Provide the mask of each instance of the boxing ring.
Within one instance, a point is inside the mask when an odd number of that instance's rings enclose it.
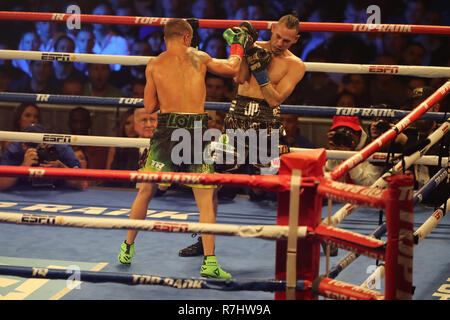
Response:
[[[13,190],[0,192],[0,236],[3,244],[0,255],[0,296],[5,299],[71,299],[219,300],[324,299],[416,299],[420,300],[449,299],[448,284],[450,276],[448,248],[450,199],[437,208],[418,206],[423,198],[448,176],[448,157],[422,156],[448,132],[450,124],[448,114],[427,112],[432,105],[445,97],[450,89],[449,80],[411,112],[386,110],[385,114],[402,119],[397,124],[359,152],[353,153],[296,149],[281,157],[279,172],[274,176],[211,174],[147,173],[107,170],[15,167],[0,166],[0,176],[93,180],[218,184],[261,188],[278,194],[278,202],[253,203],[243,198],[219,202],[216,225],[200,224],[192,195],[169,194],[152,200],[145,220],[129,220],[128,215],[136,190],[91,188],[85,191],[61,190]],[[385,161],[387,155],[376,152],[419,119],[432,119],[441,123],[428,139],[426,144],[402,157],[369,188],[338,182],[341,176],[364,161]],[[217,280],[198,278],[200,258],[179,258],[176,253],[188,240],[191,232],[216,234],[216,253],[233,276],[233,280]],[[145,147],[148,141],[141,139],[26,133],[0,131],[0,139],[10,141],[63,143],[72,145],[123,146]],[[450,67],[387,66],[305,63],[308,72],[378,73],[382,70],[400,75],[415,75],[425,77],[450,77]],[[0,50],[0,59],[52,60],[131,65],[145,65],[150,57],[116,56]],[[142,106],[142,99],[81,97],[44,94],[0,93],[0,101],[111,106]],[[375,28],[357,24],[325,24],[301,23],[302,31],[450,33],[450,27],[379,25]],[[281,112],[303,115],[330,116],[344,112],[370,117],[370,109],[358,108],[351,109],[298,106],[281,106]],[[135,260],[131,266],[120,265],[115,256],[128,228],[150,232],[140,232]],[[120,17],[81,15],[81,22],[114,23],[163,26],[167,18]],[[443,168],[421,189],[413,193],[413,180],[407,169],[415,163],[438,164]],[[68,14],[0,12],[0,20],[67,21]],[[240,21],[199,20],[199,27],[220,28],[237,25]],[[327,158],[346,159],[336,169],[323,176],[323,166]],[[332,244],[340,249],[337,258],[321,252],[320,243]],[[205,109],[227,110],[227,104],[207,103]],[[254,22],[256,29],[270,29],[271,22]],[[379,221],[380,210],[384,210],[386,221]]]

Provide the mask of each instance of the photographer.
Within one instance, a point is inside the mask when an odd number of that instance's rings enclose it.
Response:
[[[63,168],[81,168],[81,164],[75,155],[72,149],[69,145],[54,145],[31,143],[26,143],[14,142],[5,151],[1,160],[1,165],[18,166],[25,166]],[[0,190],[4,190],[14,186],[21,187],[31,186],[32,187],[50,187],[52,188],[65,186],[81,190],[85,189],[87,185],[85,181],[75,180],[64,180],[60,179],[54,180],[50,179],[34,178],[0,177]],[[40,124],[33,124],[26,127],[22,132],[45,133],[46,129]]]
[[[361,128],[358,117],[350,116],[333,116],[333,123],[327,135],[328,139],[327,145],[327,149],[331,150],[352,151],[356,151],[360,150],[365,146],[367,139],[367,134]],[[360,164],[348,172],[344,177],[344,182],[367,186],[371,185],[382,175],[382,168],[373,165],[366,161]],[[343,161],[328,159],[325,166],[325,171],[331,171],[339,165]]]

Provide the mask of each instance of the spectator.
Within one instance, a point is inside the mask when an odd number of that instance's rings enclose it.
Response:
[[[116,26],[116,28],[118,30],[118,34],[127,40],[129,48],[133,43],[134,41],[138,36],[139,34],[139,29],[132,25],[120,25],[120,24]],[[127,3],[122,3],[117,6],[114,10],[116,15],[119,16],[136,16],[136,12],[134,11],[134,7]]]
[[[225,11],[226,17],[226,19],[231,20],[236,20],[236,14],[239,10],[240,9],[244,7],[245,0],[230,0],[226,3],[227,4],[223,6]]]
[[[93,52],[97,54],[127,55],[129,55],[128,43],[126,39],[120,36],[115,34],[112,30],[110,24],[93,24],[93,32],[95,36],[95,43],[93,48]],[[91,14],[100,15],[114,15],[111,8],[107,3],[103,3],[94,8]],[[119,71],[122,65],[110,65],[111,69],[115,71]]]
[[[311,73],[306,73],[306,81],[300,82],[301,94],[303,98],[303,102],[308,105],[330,106],[334,103],[338,88],[337,84],[333,82],[327,73],[323,72],[313,72]],[[310,62],[329,62],[326,54],[323,50],[319,49],[309,53],[307,61]]]
[[[27,103],[22,103],[15,109],[13,121],[13,131],[23,131],[27,127],[32,124],[41,123],[41,118],[40,109],[36,105],[32,103]],[[3,153],[13,142],[7,141],[0,141],[0,148]]]
[[[372,80],[369,86],[369,94],[372,100],[372,104],[376,105],[380,104],[384,104],[395,109],[404,104],[406,100],[406,94],[405,85],[394,75],[387,73],[383,74],[377,74],[370,79]],[[384,54],[377,57],[376,64],[383,65],[395,65],[396,63],[393,57]]]
[[[358,117],[342,116],[334,116],[332,126],[331,126],[327,136],[328,140],[327,145],[327,149],[331,150],[354,151],[361,150],[365,145],[367,141],[367,135],[360,125]],[[382,175],[382,168],[372,165],[367,161],[360,163],[360,164],[345,174],[343,178],[345,182],[359,185],[370,186]],[[339,165],[343,160],[338,160],[328,159],[324,168],[327,172],[331,171]]]
[[[185,18],[191,16],[190,12],[189,11],[189,6],[187,6],[185,1],[183,0],[169,0],[165,1],[161,1],[162,8],[163,12],[163,16],[169,18]]]
[[[62,168],[80,168],[81,165],[70,146],[59,144],[54,145],[30,143],[25,143],[15,142],[6,149],[1,160],[1,165],[16,166],[26,166]],[[65,186],[82,190],[86,188],[85,182],[77,180],[64,180],[60,179],[54,180],[50,179],[34,178],[0,177],[0,190],[8,189],[17,186],[21,188],[26,186],[37,187],[48,187],[52,188]],[[49,131],[40,124],[33,124],[26,127],[23,132],[44,133]]]
[[[160,54],[164,49],[165,44],[163,40],[163,33],[162,28],[158,27],[145,27],[141,28],[140,38],[145,40],[150,46],[150,56],[156,56]]]
[[[93,50],[95,43],[95,38],[92,29],[88,27],[83,27],[77,32],[75,40],[75,53],[85,53],[90,54],[94,53]],[[87,75],[87,69],[88,65],[87,63],[75,62],[74,64],[75,68],[85,75]]]
[[[74,67],[74,63],[70,62],[53,61],[53,72],[50,81],[53,87],[57,88],[61,88],[62,84],[66,79],[71,78],[77,78],[81,81],[85,80],[84,79],[84,75]],[[64,52],[73,53],[75,49],[75,42],[69,36],[63,35],[56,40],[54,50],[56,52]],[[60,91],[61,89],[57,90]]]
[[[124,113],[123,113],[121,117],[117,134],[118,137],[137,137],[138,135],[134,128],[134,114],[135,110],[133,109],[129,109]],[[110,147],[108,151],[108,155],[107,160],[106,169],[111,169],[111,164],[113,161],[116,150],[116,148],[114,147]]]
[[[219,19],[221,16],[218,5],[216,1],[202,0],[193,0],[191,8],[191,16],[192,16],[198,19]],[[215,33],[215,30],[210,28],[198,28],[198,34],[200,39],[200,43],[203,48],[205,48],[207,39],[213,34]],[[227,59],[227,56],[223,57]],[[222,41],[224,39],[221,37]]]
[[[70,110],[69,114],[68,125],[71,135],[89,135],[92,123],[90,112],[85,108],[81,107],[77,107]],[[85,147],[86,154],[89,160],[88,164],[90,169],[105,169],[108,150],[108,147],[92,146]]]
[[[61,94],[66,95],[84,96],[84,87],[83,83],[80,79],[76,78],[68,77],[64,82],[61,89]]]
[[[72,146],[73,151],[75,155],[79,161],[81,165],[81,168],[86,169],[88,168],[88,158],[83,146]]]
[[[422,0],[414,0],[410,1],[405,1],[406,7],[406,8],[404,12],[404,20],[406,24],[415,25],[422,25],[424,21],[426,11],[425,2]]]
[[[282,123],[284,130],[285,128],[286,135],[284,138],[285,142],[288,147],[303,148],[316,148],[309,140],[302,136],[299,125],[298,115],[294,114],[281,114],[280,116]]]
[[[415,39],[416,41],[421,43],[426,50],[423,65],[439,66],[446,66],[448,57],[448,53],[450,50],[450,42],[447,38],[442,36],[438,34],[424,34],[418,35]],[[437,9],[432,9],[426,13],[425,20],[425,25],[434,25],[438,26],[442,25],[446,25],[442,20],[442,16],[441,12]]]
[[[112,85],[109,81],[111,70],[107,64],[89,64],[88,69],[88,81],[85,85],[85,95],[89,96],[106,97],[122,97],[122,92],[118,88]]]
[[[406,49],[406,47],[408,43],[407,37],[403,34],[397,33],[388,33],[383,35],[383,54],[385,54],[393,57],[396,61],[400,61]]]
[[[32,31],[28,31],[22,35],[18,48],[18,50],[29,51],[38,51],[39,49],[40,44],[40,40],[36,32]],[[19,59],[17,60],[12,60],[12,65],[17,68],[21,69],[24,72],[29,76],[31,76],[31,72],[29,62],[29,60]]]
[[[110,78],[111,84],[120,89],[123,96],[130,96],[132,88],[133,83],[138,80],[145,81],[145,73],[146,65],[136,65],[134,66],[122,66],[121,71],[112,72]],[[151,52],[149,44],[144,40],[136,40],[131,46],[131,50],[130,54],[134,56],[150,56]]]
[[[347,91],[341,91],[343,92],[339,93],[336,99],[335,105],[338,107],[345,108],[354,108],[356,105],[356,100],[353,94]]]
[[[79,161],[82,169],[88,169],[89,167],[89,160],[87,154],[85,150],[85,147],[81,146],[72,146],[73,151],[75,155]],[[94,180],[87,180],[83,182],[87,189],[87,187],[99,185],[99,182]]]
[[[226,42],[224,40],[221,34],[217,33],[213,33],[204,41],[203,45],[202,50],[206,52],[212,57],[214,58],[225,59],[228,57],[227,48]]]
[[[408,100],[412,99],[414,89],[420,87],[424,87],[428,86],[428,79],[424,78],[416,77],[409,77],[411,78],[407,78],[406,84],[407,96]]]
[[[133,84],[132,86],[130,98],[139,98],[143,99],[144,97],[145,84],[146,84],[144,80],[136,80]]]
[[[9,90],[13,77],[11,74],[10,70],[11,69],[6,66],[2,65],[0,67],[0,92],[6,92]]]
[[[11,83],[11,91],[30,93],[41,93],[54,94],[58,93],[58,88],[53,86],[50,80],[52,73],[52,66],[51,62],[47,61],[32,60],[30,63],[30,68],[32,76],[30,77],[26,75],[17,81],[18,82]]]
[[[22,103],[16,108],[14,116],[13,129],[15,131],[23,131],[27,127],[32,124],[41,123],[41,115],[40,110],[38,106],[32,103],[27,103]]]
[[[206,86],[206,102],[229,102],[230,100],[228,92],[227,79],[223,77],[211,73],[207,73],[205,78]]]
[[[347,74],[342,77],[338,92],[343,92],[345,91],[351,93],[354,97],[355,101],[355,105],[359,107],[367,107],[370,105],[371,101],[368,91],[367,79],[364,75],[360,74]]]
[[[399,64],[406,65],[419,66],[423,65],[424,59],[426,52],[426,51],[423,45],[418,42],[410,42],[407,46],[405,51]]]
[[[134,10],[138,16],[151,17],[162,17],[163,15],[160,1],[156,0],[132,0],[131,2],[134,8]]]
[[[133,148],[116,148],[113,160],[111,164],[111,169],[116,170],[137,170],[143,167],[147,158],[148,152],[148,148],[141,148],[139,149],[131,147]],[[139,138],[151,139],[156,128],[158,119],[157,116],[158,112],[150,113],[146,112],[144,108],[136,108],[134,112],[134,126]],[[129,187],[136,187],[135,183],[127,182],[123,183],[115,183],[114,186]],[[108,183],[108,187],[113,184]]]
[[[39,37],[40,41],[39,51],[49,52],[53,51],[56,33],[56,27],[54,22],[42,21],[37,21],[35,24],[36,32]]]

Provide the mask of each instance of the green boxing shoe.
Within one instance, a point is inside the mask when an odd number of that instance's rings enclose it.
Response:
[[[134,254],[134,248],[135,244],[134,243],[130,245],[127,244],[126,241],[124,241],[121,246],[121,250],[118,256],[118,259],[120,263],[125,264],[131,264]]]
[[[226,272],[217,264],[217,260],[216,256],[205,256],[203,259],[203,264],[201,267],[200,273],[202,277],[220,279],[232,279],[231,274],[230,274]]]

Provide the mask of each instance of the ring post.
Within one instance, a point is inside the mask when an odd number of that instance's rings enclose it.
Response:
[[[412,282],[413,274],[414,227],[414,222],[413,207],[414,209],[413,185],[414,181],[412,175],[407,174],[405,175],[396,175],[385,178],[388,182],[388,197],[386,200],[386,210],[387,242],[385,264],[386,285],[385,286],[385,300],[412,300],[413,290]]]
[[[291,178],[293,170],[301,170],[302,174],[302,179],[305,177],[322,177],[326,158],[326,149],[315,149],[310,151],[289,153],[281,156],[279,175],[285,175]],[[297,268],[296,277],[297,279],[313,281],[319,274],[320,250],[320,242],[309,238],[297,240],[297,248],[296,264]],[[317,187],[304,187],[300,186],[298,221],[298,225],[314,229],[321,223],[322,203],[322,196],[317,194]],[[287,240],[278,240],[276,243],[276,258],[275,275],[276,279],[286,280]],[[286,191],[278,193],[277,216],[277,225],[289,225],[290,191]],[[302,292],[296,292],[295,298],[305,300],[317,299],[317,295],[313,294],[311,290],[307,290]],[[286,300],[286,292],[275,292],[275,300]]]

